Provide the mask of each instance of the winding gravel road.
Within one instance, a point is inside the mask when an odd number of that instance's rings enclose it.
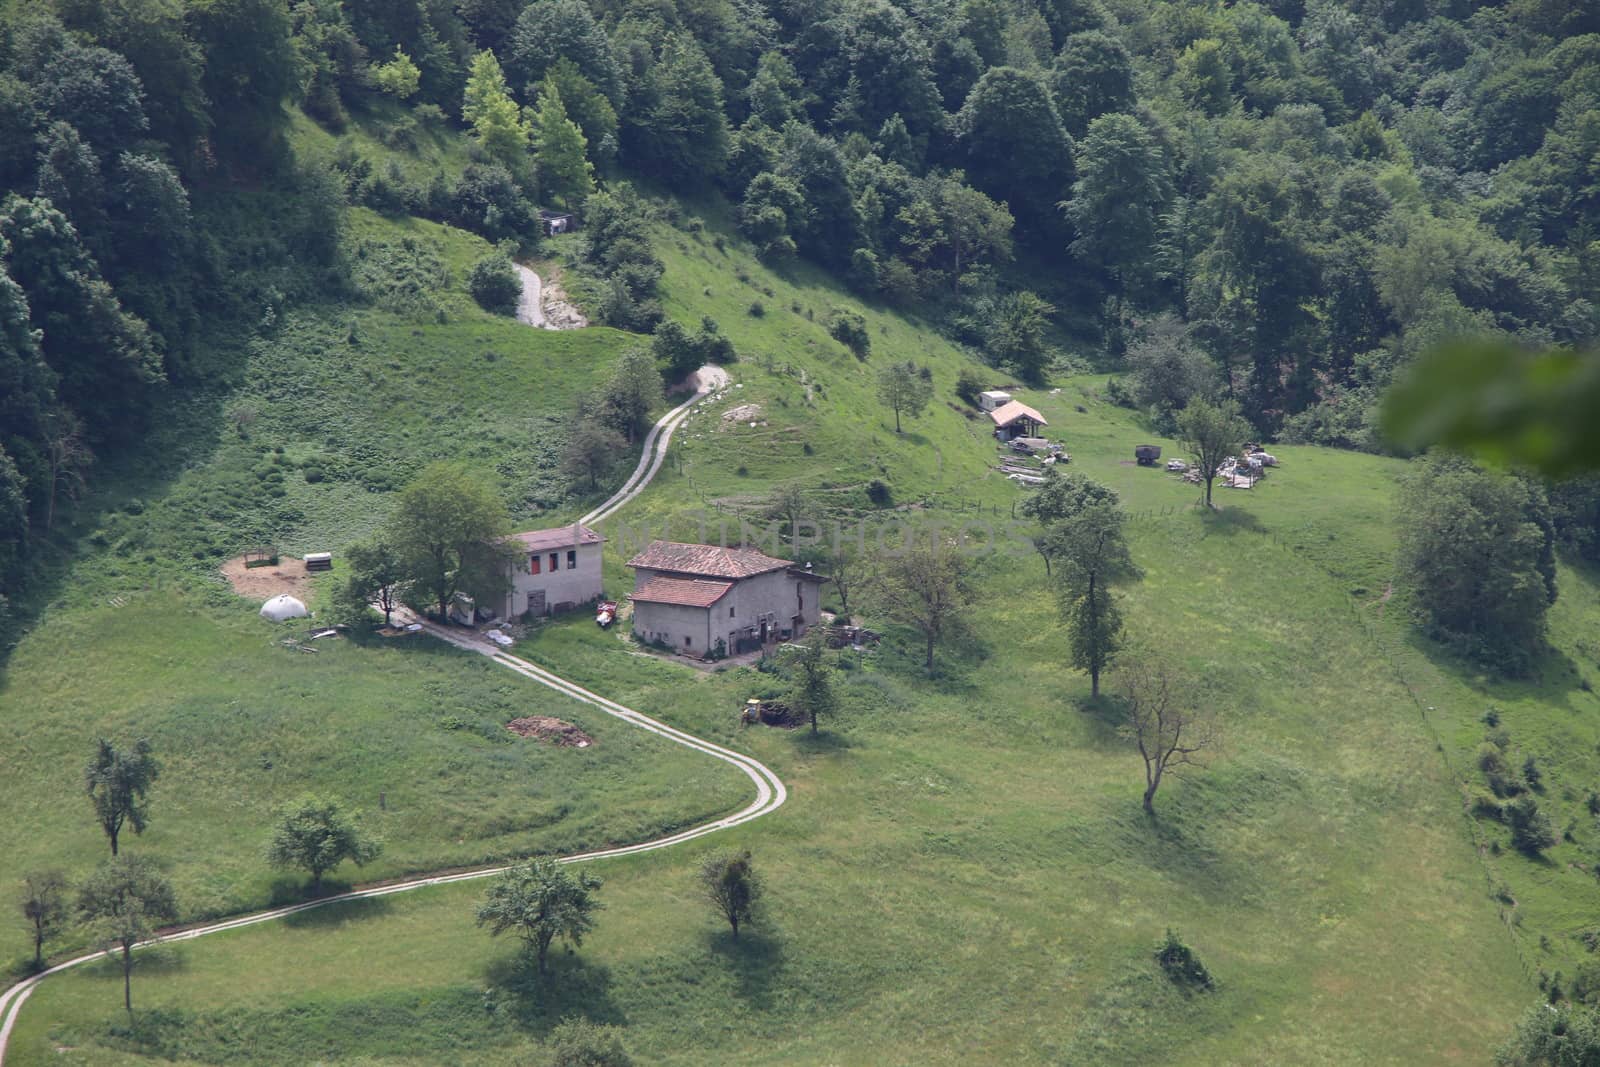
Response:
[[[674,834],[644,842],[560,857],[562,863],[604,859],[660,850],[751,821],[779,808],[788,796],[779,776],[755,759],[673,727],[602,696],[519,657],[509,655],[478,637],[424,621],[424,628],[434,636],[455,646],[489,656],[496,664],[641,729],[734,766],[751,779],[757,792],[754,800],[740,811]],[[646,438],[639,463],[620,489],[579,521],[588,524],[604,520],[641,493],[661,467],[673,433],[698,401],[729,384],[727,371],[709,365],[695,373],[695,394],[657,421]],[[508,869],[503,865],[415,878],[177,930],[136,948],[160,942],[183,941],[270,921],[339,902],[376,898],[427,887],[490,877]],[[4,1061],[9,1039],[21,1009],[40,981],[59,972],[100,959],[106,953],[94,952],[69,959],[0,992],[0,1066]],[[544,326],[539,300],[537,275],[519,265],[518,272],[524,272],[524,302],[528,299],[528,276],[533,278],[532,308],[539,321],[522,320],[533,326]]]

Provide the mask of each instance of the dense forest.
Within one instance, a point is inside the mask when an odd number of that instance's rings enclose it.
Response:
[[[1265,437],[1377,450],[1376,397],[1419,352],[1448,335],[1475,332],[1535,345],[1591,343],[1600,325],[1600,9],[1584,0],[1325,0],[1227,3],[1150,0],[684,0],[647,4],[593,0],[52,0],[0,5],[0,588],[23,585],[30,549],[88,483],[96,457],[137,441],[170,394],[227,380],[218,331],[262,329],[289,303],[358,298],[341,255],[341,205],[447,220],[501,242],[536,243],[536,207],[562,207],[584,217],[604,322],[647,333],[661,322],[641,188],[701,196],[714,184],[765,259],[803,257],[834,271],[862,296],[913,311],[1025,381],[1086,364],[1128,371],[1123,394],[1161,424],[1197,393],[1226,393]],[[333,131],[370,112],[396,145],[450,125],[471,133],[475,160],[461,173],[422,182],[348,152],[328,165],[294,159],[283,134],[293,106]],[[1556,503],[1591,527],[1597,494],[1583,489]]]

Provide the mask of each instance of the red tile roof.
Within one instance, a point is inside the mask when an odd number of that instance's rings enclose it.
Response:
[[[1026,417],[1042,425],[1048,425],[1047,421],[1034,409],[1018,401],[1014,400],[990,412],[990,416],[997,426],[1005,426],[1022,418]]]
[[[551,529],[535,530],[514,534],[513,538],[530,552],[558,549],[582,545],[598,544],[604,541],[604,537],[580,523]]]
[[[704,608],[713,605],[733,587],[733,581],[712,581],[700,579],[684,579],[658,576],[650,579],[630,595],[630,600]]]
[[[653,541],[646,549],[628,562],[627,566],[676,574],[728,579],[741,579],[792,566],[792,561],[773,558],[755,549],[722,547],[711,545]]]

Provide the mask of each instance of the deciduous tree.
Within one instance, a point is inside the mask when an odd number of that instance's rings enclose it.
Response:
[[[1109,585],[1115,577],[1133,572],[1134,568],[1123,534],[1123,514],[1114,502],[1092,501],[1050,526],[1045,534],[1046,554],[1059,562],[1058,584],[1063,614],[1070,631],[1073,666],[1091,673],[1092,695],[1098,699],[1100,677],[1121,645],[1122,620]]]
[[[579,418],[570,430],[563,449],[562,468],[569,477],[583,482],[592,490],[598,485],[599,479],[611,471],[627,444],[619,432],[591,417]]]
[[[1014,215],[1031,229],[1060,225],[1054,209],[1070,187],[1073,168],[1073,148],[1041,75],[1009,67],[995,67],[983,74],[951,124],[963,151],[966,174],[973,185],[995,199],[1007,203]]]
[[[1189,404],[1195,397],[1212,395],[1220,383],[1220,374],[1214,360],[1194,341],[1190,327],[1172,313],[1161,313],[1145,323],[1137,336],[1128,346],[1126,357],[1133,395],[1140,407],[1155,414],[1160,422],[1170,425],[1175,413]]]
[[[573,62],[581,74],[599,88],[615,108],[622,108],[626,95],[621,67],[606,32],[597,22],[589,4],[581,0],[541,0],[523,7],[511,36],[508,63],[519,86],[534,87],[563,57]]]
[[[1093,119],[1108,113],[1127,111],[1134,100],[1132,60],[1125,46],[1115,37],[1098,29],[1073,34],[1064,42],[1051,70],[1050,81],[1062,124],[1073,138],[1083,137]]]
[[[865,318],[859,313],[846,308],[835,307],[831,314],[828,326],[830,335],[848,348],[860,359],[866,359],[870,351],[871,339],[866,327]]]
[[[152,939],[160,925],[176,921],[178,913],[174,891],[164,877],[144,857],[116,857],[101,864],[79,889],[78,909],[107,953],[120,950],[124,980],[125,1008],[131,1017],[131,974],[133,967],[132,951],[135,946]]]
[[[925,410],[933,395],[933,383],[923,370],[910,360],[887,365],[878,375],[877,394],[879,401],[894,412],[896,433],[901,434],[901,416],[917,417]]]
[[[609,380],[602,389],[599,406],[601,417],[622,432],[630,443],[636,442],[648,430],[650,411],[663,402],[663,392],[661,378],[650,351],[642,346],[633,346],[623,352]]]
[[[1204,503],[1211,508],[1213,482],[1225,457],[1238,452],[1251,433],[1250,427],[1241,416],[1236,402],[1229,400],[1214,403],[1203,398],[1195,398],[1177,416],[1178,436],[1193,457],[1203,479],[1205,488]]]
[[[1116,671],[1117,690],[1122,700],[1123,723],[1119,730],[1134,743],[1144,762],[1146,787],[1142,798],[1146,814],[1154,815],[1153,800],[1166,775],[1179,776],[1185,768],[1204,768],[1207,753],[1217,745],[1220,735],[1215,716],[1190,704],[1190,687],[1180,678],[1175,668],[1164,662],[1154,648],[1142,647],[1121,659]]]
[[[375,603],[384,614],[385,625],[392,625],[392,611],[398,606],[401,591],[406,579],[402,562],[394,547],[380,534],[371,539],[351,544],[345,552],[348,576],[338,595],[342,609],[355,619],[363,619]]]
[[[1049,318],[1057,309],[1031,291],[1022,290],[1004,295],[996,304],[995,314],[987,344],[989,354],[995,362],[1013,368],[1026,382],[1041,382],[1051,355],[1046,339]]]
[[[363,832],[355,818],[345,812],[337,801],[305,795],[281,809],[267,852],[267,860],[272,866],[305,870],[312,876],[311,896],[320,894],[324,875],[347,859],[361,867],[382,853],[381,842]]]
[[[441,461],[424,469],[401,493],[398,507],[388,523],[386,535],[401,564],[402,573],[415,589],[429,593],[441,617],[448,618],[451,602],[459,591],[481,596],[499,595],[506,588],[511,557],[506,541],[511,522],[498,492],[470,467]]]
[[[789,695],[789,703],[810,721],[812,735],[818,734],[818,717],[832,714],[837,708],[837,697],[832,688],[831,669],[826,662],[821,631],[817,630],[801,641],[790,645],[790,657],[794,667],[794,676]]]
[[[557,938],[579,948],[583,937],[594,928],[594,914],[603,906],[595,896],[603,881],[586,870],[575,870],[552,858],[544,857],[510,868],[494,880],[476,914],[477,925],[489,927],[492,937],[512,931],[535,956],[539,973],[545,974],[548,949]]]
[[[1566,1003],[1551,1005],[1542,999],[1522,1017],[1513,1035],[1497,1051],[1494,1062],[1499,1067],[1586,1067],[1600,1061],[1600,1006]]]
[[[660,57],[646,74],[639,98],[624,117],[633,143],[633,157],[662,179],[679,187],[716,178],[726,165],[729,143],[727,122],[723,108],[723,85],[694,37],[687,34],[670,34],[663,44]]]
[[[142,833],[147,821],[147,791],[159,775],[160,765],[153,755],[149,740],[138,738],[130,751],[118,750],[108,739],[100,738],[97,743],[97,750],[85,769],[85,785],[100,825],[108,838],[113,856],[118,855],[119,835],[125,823],[137,834]]]
[[[751,852],[747,849],[742,851],[720,850],[709,855],[702,863],[700,872],[701,882],[710,903],[730,924],[734,939],[738,938],[740,925],[751,921],[762,892],[762,882],[752,864]]]
[[[36,971],[43,969],[43,945],[56,934],[67,916],[67,881],[64,873],[52,870],[32,873],[23,878],[20,905],[22,914],[29,927],[35,950],[32,968]]]
[[[1543,645],[1546,611],[1556,597],[1553,557],[1554,530],[1543,493],[1519,478],[1482,471],[1460,458],[1444,454],[1418,462],[1401,483],[1398,570],[1429,633],[1460,646],[1468,654],[1514,673],[1526,670]]]
[[[511,260],[505,254],[493,253],[476,261],[471,270],[468,281],[468,288],[475,301],[486,310],[503,315],[513,315],[517,312],[522,292],[522,282]]]
[[[925,668],[933,671],[935,646],[946,637],[963,629],[975,593],[965,574],[966,568],[955,547],[944,542],[936,534],[926,538],[913,538],[884,562],[876,587],[877,594],[888,614],[896,620],[917,630],[925,640]]]
[[[1112,113],[1094,119],[1078,150],[1078,178],[1072,187],[1072,198],[1062,205],[1079,234],[1070,247],[1075,256],[1107,273],[1120,291],[1145,292],[1154,279],[1151,252],[1159,231],[1159,213],[1171,194],[1168,165],[1161,149],[1143,122],[1131,115]]]
[[[551,1053],[550,1067],[633,1067],[634,1062],[623,1045],[618,1027],[594,1022],[585,1018],[575,1016],[564,1019],[551,1030],[546,1043]]]

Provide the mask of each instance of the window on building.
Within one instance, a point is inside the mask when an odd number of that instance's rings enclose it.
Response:
[[[566,564],[568,569],[575,569],[577,565],[577,554],[576,550],[568,550],[566,554]]]
[[[730,605],[729,609],[728,614],[730,618],[735,617],[735,606]]]
[[[559,553],[553,552],[549,554],[549,568],[551,572],[555,572],[559,570]]]
[[[541,573],[541,557],[536,554],[530,555],[530,574],[537,575]]]
[[[692,637],[685,635],[685,643],[686,647],[692,646]]]

